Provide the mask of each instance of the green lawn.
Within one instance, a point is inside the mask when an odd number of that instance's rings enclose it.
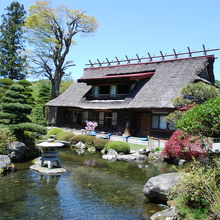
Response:
[[[130,146],[131,151],[132,150],[136,150],[143,149],[147,147],[147,145],[142,145],[138,144],[128,143]]]

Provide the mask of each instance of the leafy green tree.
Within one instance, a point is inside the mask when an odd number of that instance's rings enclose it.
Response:
[[[10,86],[9,90],[7,91],[2,99],[3,103],[1,105],[0,118],[0,122],[1,126],[7,127],[11,130],[13,131],[13,132],[19,140],[24,136],[24,132],[27,131],[31,131],[36,132],[43,133],[47,132],[45,128],[39,125],[32,123],[31,122],[28,116],[31,112],[32,111],[32,107],[31,106],[27,104],[27,98],[25,94],[25,90],[23,86],[15,84]]]
[[[174,106],[178,109],[180,108],[181,110],[177,110],[167,116],[167,121],[171,123],[175,123],[182,118],[182,117],[185,113],[186,112],[182,110],[186,110],[191,108],[193,106],[199,104],[201,104],[212,98],[218,97],[218,89],[215,87],[206,83],[202,82],[197,82],[199,83],[191,83],[182,88],[181,92],[181,96],[176,98],[173,102]]]
[[[65,6],[54,8],[50,7],[49,3],[44,1],[40,2],[39,1],[35,3],[37,4],[31,6],[25,23],[26,25],[26,31],[29,43],[33,46],[34,50],[30,55],[30,59],[32,63],[32,72],[39,75],[47,78],[51,81],[52,89],[52,98],[56,98],[59,94],[60,86],[61,81],[64,75],[67,75],[67,69],[73,65],[73,61],[67,61],[67,56],[73,43],[73,37],[79,33],[87,33],[94,32],[97,26],[95,18],[87,15],[87,14],[79,10],[73,10],[63,7]]]
[[[23,5],[18,2],[12,2],[6,9],[7,13],[2,16],[2,23],[0,27],[1,32],[0,37],[0,76],[14,80],[14,79],[18,80],[26,78],[27,73],[25,69],[26,69],[26,57],[22,54],[24,50],[24,43],[22,27],[24,23],[25,15],[26,13]]]
[[[220,135],[220,95],[219,97],[211,99],[203,104],[195,106],[195,107],[189,110],[183,115],[182,119],[178,120],[176,126],[180,129],[184,131],[186,131],[193,135],[198,135],[208,137],[219,137]]]

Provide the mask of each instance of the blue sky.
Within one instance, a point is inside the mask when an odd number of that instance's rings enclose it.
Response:
[[[72,77],[76,79],[82,76],[85,65],[89,59],[93,61],[97,59],[104,60],[107,58],[111,61],[116,56],[121,59],[125,58],[126,54],[130,59],[137,53],[141,56],[147,56],[147,51],[154,55],[159,55],[160,50],[164,53],[172,53],[173,47],[178,52],[186,52],[188,46],[193,50],[200,50],[203,43],[208,48],[220,48],[220,1],[218,0],[163,0],[112,0],[108,1],[94,0],[51,0],[54,6],[62,4],[66,5],[72,9],[81,9],[97,19],[99,26],[96,32],[87,36],[78,35],[76,39],[79,44],[72,46],[69,58],[75,62],[76,66],[70,69]],[[214,55],[219,58],[215,60],[214,70],[216,79],[220,80],[220,53],[218,50]],[[3,9],[10,4],[11,0],[1,0],[0,14],[4,13]],[[35,1],[33,0],[17,0],[24,4],[26,11]]]

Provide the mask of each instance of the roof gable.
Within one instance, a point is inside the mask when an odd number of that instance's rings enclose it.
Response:
[[[135,91],[134,94],[130,94],[129,98],[122,100],[103,100],[92,101],[86,100],[82,97],[92,88],[84,83],[75,83],[65,92],[55,99],[46,104],[50,106],[69,106],[87,109],[111,109],[134,108],[173,108],[172,100],[178,96],[181,88],[191,82],[203,80],[199,75],[206,68],[212,70],[212,65],[214,61],[214,56],[199,56],[201,57],[196,57],[181,59],[170,60],[133,64],[104,67],[94,68],[85,68],[83,77],[80,78],[80,80],[100,77],[104,77],[112,75],[127,75],[146,72],[154,70],[155,74],[149,79],[145,81],[143,79],[143,85],[138,88],[138,91]]]

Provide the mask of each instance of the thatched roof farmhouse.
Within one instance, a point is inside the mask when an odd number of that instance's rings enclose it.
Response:
[[[171,134],[173,128],[164,121],[166,115],[167,115],[175,109],[171,101],[180,95],[180,89],[191,82],[195,82],[202,81],[213,84],[215,81],[213,71],[214,55],[206,55],[197,57],[179,58],[169,60],[161,60],[146,62],[122,64],[108,66],[90,67],[84,69],[84,75],[61,95],[47,103],[50,108],[51,116],[50,120],[56,124],[83,128],[85,120],[93,120],[98,122],[100,130],[107,130],[122,133],[127,129],[133,135],[145,136],[148,135],[165,136]]]

